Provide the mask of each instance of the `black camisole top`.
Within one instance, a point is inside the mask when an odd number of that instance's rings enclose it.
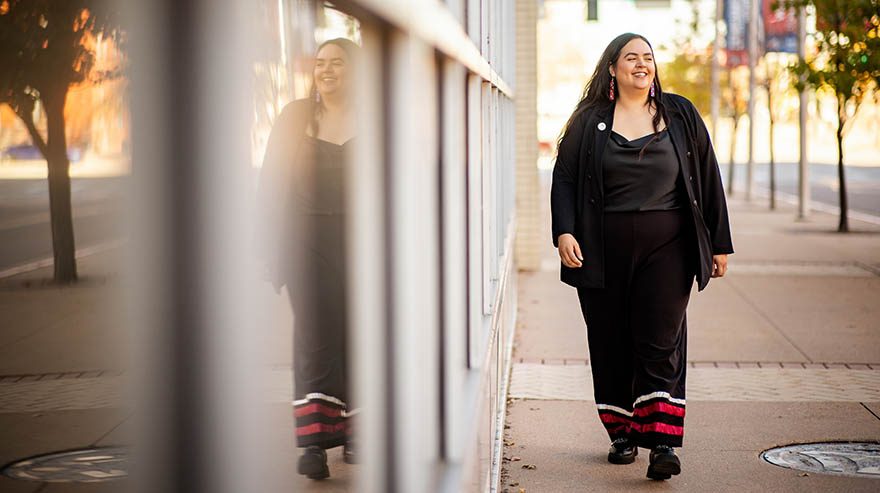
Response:
[[[677,182],[680,170],[677,158],[667,131],[658,132],[657,139],[653,133],[631,141],[612,131],[608,140],[602,157],[604,192],[604,211],[609,212],[619,212],[671,210],[680,208],[682,204],[677,186]]]

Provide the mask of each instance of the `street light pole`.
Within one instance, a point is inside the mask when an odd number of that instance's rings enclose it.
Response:
[[[807,163],[807,147],[806,142],[807,120],[807,93],[805,88],[802,88],[799,93],[799,176],[798,219],[803,220],[808,219],[810,208],[809,170]],[[805,14],[804,8],[800,7],[797,11],[798,31],[798,55],[802,64],[805,60],[806,52],[805,44],[806,30]],[[804,77],[801,75],[801,82],[804,83]]]
[[[716,9],[714,21],[715,39],[712,48],[711,81],[711,111],[712,139],[713,145],[716,144],[718,122],[719,118],[720,97],[719,76],[719,59],[721,36],[719,25],[720,19],[723,15],[723,0],[716,0]]]
[[[750,0],[749,9],[748,36],[749,91],[748,107],[749,131],[747,173],[746,194],[746,201],[752,201],[754,174],[754,151],[755,129],[755,104],[756,82],[755,70],[758,53],[758,34],[757,30],[758,24],[758,0]]]

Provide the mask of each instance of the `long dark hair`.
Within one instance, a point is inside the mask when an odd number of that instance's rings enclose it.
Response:
[[[314,136],[318,136],[319,124],[319,118],[323,113],[325,108],[323,103],[318,96],[317,86],[313,77],[309,93],[309,99],[311,106],[309,128]],[[315,57],[326,46],[331,44],[340,47],[346,54],[350,63],[354,63],[360,48],[356,43],[346,38],[334,38],[321,43],[315,52]]]
[[[633,39],[638,38],[646,42],[653,53],[653,48],[648,40],[644,36],[633,33],[624,33],[612,40],[604,51],[583,93],[582,97],[571,116],[563,128],[557,143],[557,151],[561,141],[574,121],[586,110],[597,107],[609,107],[612,102],[609,96],[609,90],[612,77],[609,71],[609,67],[616,64],[625,45]],[[655,61],[654,81],[655,87],[655,97],[649,96],[647,104],[654,105],[655,113],[652,119],[654,134],[652,141],[657,138],[660,122],[669,120],[666,117],[666,109],[663,103],[663,91]],[[615,98],[619,97],[619,90],[615,83]]]

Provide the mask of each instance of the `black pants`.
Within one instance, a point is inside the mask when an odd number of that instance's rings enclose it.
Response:
[[[351,432],[349,418],[353,412],[349,398],[347,363],[347,320],[345,280],[344,216],[313,216],[308,218],[309,235],[297,242],[295,270],[289,277],[288,288],[291,305],[294,313],[293,348],[294,413],[298,447],[318,446],[325,449],[345,444]]]
[[[694,242],[687,209],[682,210],[608,213],[604,215],[605,267],[605,288],[578,288],[578,295],[588,330],[588,341],[594,385],[594,395],[600,418],[611,439],[630,438],[642,447],[651,448],[657,445],[682,446],[685,409],[686,335],[686,309],[694,277]]]

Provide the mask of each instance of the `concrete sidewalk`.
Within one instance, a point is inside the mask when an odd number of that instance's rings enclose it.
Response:
[[[131,398],[133,394],[129,334],[123,322],[120,274],[122,249],[116,247],[79,259],[80,283],[62,287],[51,284],[52,267],[47,267],[0,279],[0,467],[37,455],[84,448],[133,445],[134,439]],[[277,296],[279,309],[285,310],[287,319],[257,335],[271,340],[275,349],[267,362],[264,384],[270,404],[272,420],[266,425],[276,432],[264,451],[275,450],[280,452],[266,458],[286,491],[349,492],[357,466],[343,464],[341,446],[328,452],[332,478],[317,483],[296,474],[296,461],[300,453],[295,447],[291,406],[291,351],[292,325],[286,298]],[[126,479],[97,483],[75,482],[51,482],[11,478],[0,474],[0,493],[116,493],[127,490]],[[50,473],[82,481],[95,471],[68,465]]]
[[[501,491],[514,492],[621,491],[880,491],[880,474],[845,477],[786,469],[764,462],[760,452],[776,446],[817,441],[880,441],[880,256],[880,227],[851,220],[852,234],[836,234],[837,217],[817,212],[806,222],[795,221],[795,208],[784,204],[772,213],[765,206],[733,199],[730,204],[736,254],[731,256],[729,275],[692,296],[688,314],[689,335],[688,404],[682,474],[662,483],[645,479],[648,452],[643,449],[635,464],[622,466],[607,464],[608,439],[599,421],[593,402],[585,328],[574,290],[558,281],[558,258],[549,241],[549,218],[545,209],[546,247],[541,271],[520,273],[518,325],[514,348]]]
[[[689,314],[689,401],[682,475],[664,483],[645,480],[646,453],[630,466],[613,466],[604,461],[608,442],[594,410],[584,327],[574,290],[558,282],[556,253],[547,241],[542,270],[519,275],[519,309],[502,487],[511,492],[667,490],[700,491],[877,491],[880,480],[803,473],[769,465],[758,458],[761,451],[777,445],[822,440],[880,440],[880,306],[880,227],[852,220],[853,234],[835,234],[836,217],[818,213],[806,222],[794,222],[794,208],[784,205],[776,212],[734,200],[731,205],[736,254],[731,257],[731,274],[693,297]],[[92,446],[132,444],[130,408],[125,399],[128,383],[128,334],[119,319],[119,250],[107,250],[80,260],[81,283],[67,288],[44,284],[51,267],[0,280],[0,465],[42,453]],[[283,453],[274,458],[292,490],[349,491],[357,466],[344,465],[337,449],[330,453],[331,480],[313,483],[296,475],[289,402],[290,324],[285,322],[263,335],[275,341],[278,352],[272,356],[270,381],[276,401],[273,425]],[[117,492],[125,483],[50,483],[0,478],[0,492]]]

